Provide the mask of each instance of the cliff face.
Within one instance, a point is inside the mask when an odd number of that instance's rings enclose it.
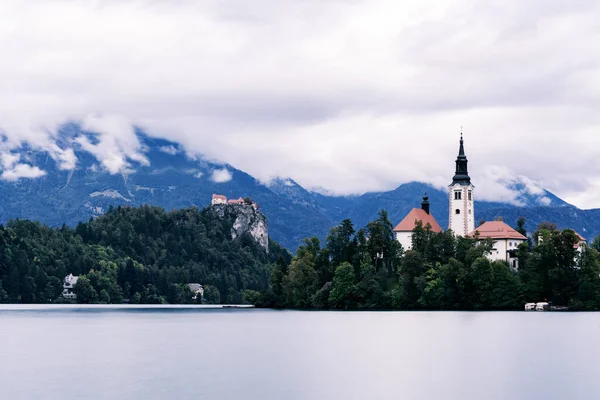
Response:
[[[233,222],[231,229],[231,238],[235,239],[245,233],[249,233],[259,245],[263,247],[268,253],[268,228],[266,218],[260,211],[256,210],[251,206],[245,205],[214,205],[210,208],[221,218],[230,218]]]

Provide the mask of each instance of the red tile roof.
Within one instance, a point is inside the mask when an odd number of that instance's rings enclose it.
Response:
[[[423,210],[418,208],[413,208],[403,220],[394,228],[394,232],[408,232],[412,231],[415,227],[417,221],[422,221],[424,228],[428,223],[431,227],[431,231],[439,233],[443,230],[432,215],[427,213]]]
[[[479,238],[504,239],[514,239],[527,240],[527,237],[521,234],[511,227],[505,223],[501,221],[488,221],[484,223],[473,232],[471,232],[469,236],[474,236],[476,232],[479,232]]]
[[[574,248],[578,249],[580,246],[581,242],[587,243],[586,239],[578,233],[575,231],[574,231],[577,236],[579,240],[578,242],[574,244]]]
[[[214,199],[218,199],[227,200],[226,196],[217,194],[213,194],[212,197]]]

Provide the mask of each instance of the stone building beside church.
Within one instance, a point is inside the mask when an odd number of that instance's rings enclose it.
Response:
[[[412,232],[419,220],[422,223],[423,227],[429,227],[432,231],[437,233],[442,232],[442,229],[438,223],[430,212],[430,203],[427,195],[424,195],[420,210],[419,208],[413,208],[407,215],[394,229],[395,238],[401,243],[402,247],[405,251],[412,249]]]

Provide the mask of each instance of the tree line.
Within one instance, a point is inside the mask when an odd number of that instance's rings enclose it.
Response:
[[[231,230],[235,216],[230,213],[221,218],[209,208],[202,210],[192,208],[167,212],[160,207],[143,206],[139,207],[111,207],[105,215],[80,223],[74,229],[64,226],[54,229],[36,222],[15,219],[0,227],[0,303],[50,303],[62,301],[63,279],[70,273],[80,277],[74,289],[79,303],[120,303],[125,300],[134,303],[242,303],[253,302],[268,289],[271,265],[280,260],[285,263],[290,261],[291,255],[274,241],[270,241],[268,254],[248,233],[232,241]],[[193,301],[187,283],[201,283],[204,287],[204,296]]]
[[[403,249],[395,236],[386,211],[380,211],[377,219],[357,231],[348,218],[332,228],[323,243],[316,237],[305,239],[294,256],[270,239],[268,253],[248,233],[232,240],[230,231],[236,214],[227,213],[221,218],[209,208],[202,210],[191,208],[169,212],[157,207],[113,207],[103,216],[69,227],[53,228],[26,220],[14,220],[0,227],[0,303],[53,303],[62,301],[63,278],[70,273],[79,277],[75,290],[79,303],[249,303],[264,307],[322,309],[480,310],[521,310],[525,302],[547,301],[577,310],[600,310],[600,242],[598,238],[580,252],[573,246],[580,240],[572,230],[558,230],[555,225],[544,223],[516,250],[518,269],[513,268],[503,261],[491,261],[486,257],[493,249],[494,241],[455,236],[451,231],[433,232],[430,226],[416,225],[413,231],[411,250]],[[187,283],[201,283],[204,287],[204,296],[193,300]],[[524,219],[519,219],[515,228],[526,236]]]
[[[345,220],[331,230],[323,246],[316,237],[306,239],[289,265],[281,261],[272,268],[269,289],[259,298],[260,306],[281,308],[356,309],[451,310],[522,310],[525,302],[549,301],[556,305],[566,305],[575,310],[600,310],[600,240],[596,239],[580,252],[575,248],[580,239],[573,230],[558,230],[554,224],[542,223],[528,241],[517,247],[518,268],[514,268],[504,261],[490,261],[486,256],[494,250],[494,242],[490,239],[456,237],[450,230],[439,233],[433,232],[430,227],[417,222],[412,235],[412,250],[404,250],[396,239],[387,212],[381,211],[377,219],[357,231],[350,220]],[[525,221],[522,217],[517,223],[516,229],[526,236]]]

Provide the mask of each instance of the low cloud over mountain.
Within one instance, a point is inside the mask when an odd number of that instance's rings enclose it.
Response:
[[[7,0],[0,4],[0,38],[4,63],[0,64],[3,86],[0,96],[0,129],[6,138],[0,145],[2,158],[21,153],[24,141],[30,149],[42,150],[61,170],[74,171],[80,162],[58,132],[65,123],[76,122],[86,131],[100,133],[93,138],[85,135],[77,138],[79,145],[94,156],[99,167],[115,175],[131,173],[149,161],[133,128],[180,143],[188,154],[237,166],[264,182],[276,177],[291,177],[304,187],[343,195],[388,190],[415,179],[442,189],[449,181],[460,128],[463,124],[472,176],[480,199],[520,203],[519,192],[504,182],[519,182],[524,175],[579,207],[600,207],[600,189],[597,136],[600,75],[596,72],[600,54],[592,50],[600,40],[597,22],[600,4],[592,1],[564,2],[553,0],[490,2],[446,1],[397,2],[392,0],[314,1],[269,0],[214,2],[180,1],[27,2]],[[11,166],[3,166],[2,179],[42,177],[50,171],[23,158]]]

